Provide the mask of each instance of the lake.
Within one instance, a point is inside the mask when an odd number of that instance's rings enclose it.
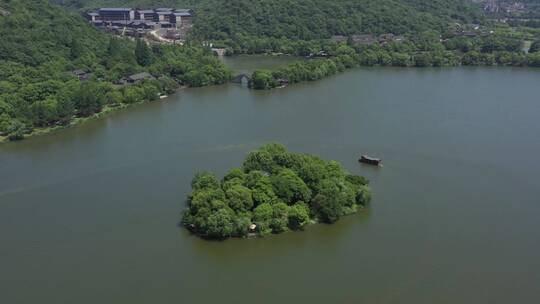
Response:
[[[74,128],[18,142],[0,145],[0,303],[311,303],[475,303],[536,303],[540,297],[540,160],[540,70],[508,68],[459,68],[437,69],[360,68],[317,82],[300,84],[273,91],[252,91],[235,84],[180,91],[164,101],[136,106]],[[366,211],[345,218],[333,225],[313,225],[303,232],[292,232],[261,239],[234,239],[221,242],[203,241],[178,226],[191,179],[197,171],[210,170],[221,176],[229,169],[240,165],[247,152],[271,141],[279,141],[295,152],[305,152],[340,161],[350,172],[370,178],[374,194],[372,206]],[[385,167],[376,168],[358,164],[357,158],[364,153],[383,158]],[[249,64],[230,62],[238,72],[251,70]]]

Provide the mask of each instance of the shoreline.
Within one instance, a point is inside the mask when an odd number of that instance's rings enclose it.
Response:
[[[98,119],[120,110],[134,106],[154,102],[161,102],[170,97],[170,94],[167,98],[152,100],[154,101],[143,101],[131,104],[118,104],[113,106],[109,105],[104,106],[102,111],[87,117],[74,117],[70,123],[66,125],[58,125],[41,128],[35,128],[30,134],[25,134],[23,139],[19,140],[9,140],[7,136],[0,135],[0,144],[30,139],[34,137],[49,134],[80,125],[88,121]],[[456,68],[506,68],[529,69],[536,69],[536,67],[515,65],[503,65],[499,64],[489,65],[457,65],[420,67],[416,66],[378,65],[359,65],[352,67],[348,67],[343,70],[331,75],[326,75],[318,79],[312,80],[303,80],[281,86],[265,89],[251,88],[257,91],[272,91],[275,89],[285,88],[289,86],[307,82],[313,82],[337,75],[359,68],[387,68],[410,69],[433,69]],[[228,56],[229,58],[258,56],[278,58],[281,57],[289,57],[293,55],[286,54],[267,53],[263,54],[236,54]],[[184,86],[180,86],[173,94],[190,87]],[[304,57],[298,57],[299,60]],[[232,83],[230,80],[228,83]]]
[[[131,107],[154,102],[163,102],[172,95],[178,92],[187,88],[189,88],[184,86],[178,88],[174,93],[165,98],[159,99],[161,98],[151,101],[143,101],[131,104],[127,104],[105,105],[101,112],[92,115],[87,117],[75,117],[71,120],[69,124],[65,125],[57,125],[48,127],[40,128],[35,128],[30,134],[25,134],[23,139],[17,140],[9,140],[8,136],[0,136],[0,145],[12,142],[17,142],[27,140],[38,136],[50,134],[63,130],[81,125],[89,121],[96,120],[107,116],[111,114]]]
[[[314,218],[310,218],[309,223],[304,226],[303,228],[295,230],[290,228],[282,232],[278,233],[272,233],[265,235],[258,232],[248,232],[248,234],[244,236],[233,236],[222,238],[213,238],[203,234],[198,233],[190,229],[191,227],[185,225],[180,221],[179,226],[187,230],[190,235],[197,237],[204,241],[213,242],[221,242],[234,239],[243,240],[261,239],[266,238],[270,236],[277,236],[289,233],[301,233],[310,228],[314,226],[321,225],[332,225],[336,223],[325,223],[318,220]],[[364,212],[369,212],[369,208],[370,202],[366,206],[356,205],[354,209],[350,212],[346,213],[341,216],[342,218],[351,217],[360,214]]]

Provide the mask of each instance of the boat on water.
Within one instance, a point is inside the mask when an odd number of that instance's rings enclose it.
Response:
[[[376,158],[370,157],[366,155],[362,155],[360,159],[359,160],[360,163],[363,163],[376,166],[380,166],[382,162],[382,160],[378,158]]]

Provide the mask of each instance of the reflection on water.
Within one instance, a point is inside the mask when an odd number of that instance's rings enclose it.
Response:
[[[263,238],[243,239],[234,238],[221,241],[205,241],[187,232],[189,238],[192,242],[194,250],[203,257],[207,257],[215,261],[222,261],[233,260],[240,261],[247,258],[255,256],[261,259],[281,256],[291,254],[291,250],[300,250],[304,249],[315,250],[326,250],[330,248],[339,248],[341,243],[347,241],[347,233],[353,226],[358,227],[366,224],[370,217],[370,209],[364,209],[357,214],[345,217],[339,221],[332,225],[324,224],[317,224],[308,226],[304,231],[292,231]],[[268,242],[271,242],[271,247],[268,246]]]

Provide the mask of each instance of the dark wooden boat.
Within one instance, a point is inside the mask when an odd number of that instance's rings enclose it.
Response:
[[[360,163],[363,163],[371,165],[377,166],[381,165],[382,160],[377,158],[370,157],[363,154],[359,160]]]

